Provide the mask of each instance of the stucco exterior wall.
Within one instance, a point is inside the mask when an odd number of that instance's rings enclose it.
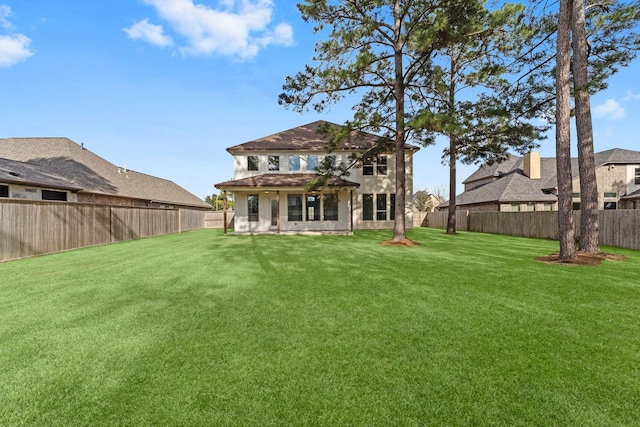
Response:
[[[395,154],[386,154],[387,160],[386,174],[379,174],[374,164],[374,175],[364,175],[362,168],[355,168],[351,170],[347,180],[360,184],[358,188],[353,190],[353,217],[350,216],[351,210],[349,190],[339,191],[339,221],[288,221],[287,194],[305,194],[301,189],[280,190],[280,231],[315,231],[350,230],[351,217],[353,219],[353,228],[357,230],[378,230],[393,229],[394,220],[390,217],[391,209],[391,195],[395,193]],[[308,155],[317,156],[319,164],[328,153],[302,152],[253,152],[234,155],[234,180],[270,173],[284,174],[289,173],[316,173],[307,167]],[[253,233],[276,231],[277,227],[271,223],[271,200],[276,197],[274,189],[255,188],[234,191],[235,203],[235,231]],[[405,207],[406,229],[412,228],[413,220],[413,197],[413,169],[412,152],[405,155],[406,181]],[[247,195],[259,194],[259,221],[248,221]],[[363,194],[374,194],[374,220],[363,220]],[[386,204],[387,220],[376,220],[375,197],[379,194],[386,194]],[[351,153],[344,152],[329,154],[335,157],[337,164],[343,163],[348,164]],[[300,170],[289,170],[289,155],[300,155]],[[248,171],[248,155],[258,156],[258,171]],[[268,156],[279,156],[279,170],[269,171]],[[320,190],[320,194],[326,193]]]

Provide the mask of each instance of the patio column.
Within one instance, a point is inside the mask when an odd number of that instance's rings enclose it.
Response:
[[[227,192],[225,189],[223,192],[223,234],[226,235],[227,233]]]
[[[277,233],[280,234],[280,226],[281,222],[280,215],[280,191],[278,190],[276,194],[277,206]]]
[[[353,189],[351,189],[350,192],[350,232],[353,233]]]

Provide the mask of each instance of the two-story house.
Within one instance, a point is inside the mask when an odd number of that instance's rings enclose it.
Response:
[[[308,190],[308,184],[318,178],[317,168],[325,158],[329,157],[331,162],[349,164],[352,154],[362,153],[373,146],[380,140],[380,136],[366,133],[354,132],[329,154],[326,150],[327,137],[317,132],[319,126],[327,122],[319,121],[227,148],[234,161],[234,179],[214,185],[220,190],[233,193],[235,201],[234,232],[239,233],[294,233],[315,232],[349,234],[355,230],[392,229],[395,215],[395,154],[390,152],[381,154],[361,167],[351,169],[349,176],[332,178],[322,187],[314,191]],[[406,166],[406,201],[412,201],[412,156],[419,148],[407,144],[405,156]],[[405,209],[407,229],[412,226],[412,208],[409,203]]]
[[[557,210],[557,173],[556,158],[542,158],[538,152],[530,152],[521,157],[511,156],[503,162],[482,166],[464,181],[465,191],[456,197],[457,208],[472,211],[524,211]],[[594,154],[598,192],[598,204],[600,209],[640,209],[640,152],[616,148]],[[577,158],[572,158],[572,168],[573,206],[577,211],[581,205],[580,184]],[[439,210],[447,209],[449,205],[448,201],[438,206]]]

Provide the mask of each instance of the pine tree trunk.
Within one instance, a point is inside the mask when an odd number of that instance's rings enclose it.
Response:
[[[449,170],[449,180],[450,184],[449,195],[449,202],[447,228],[446,233],[449,234],[456,234],[456,212],[457,208],[456,201],[456,184],[457,178],[456,163],[457,159],[456,152],[456,144],[454,135],[450,135]]]
[[[598,198],[593,141],[593,131],[590,104],[590,95],[588,89],[588,72],[587,41],[585,25],[585,10],[583,1],[574,0],[572,23],[573,35],[572,39],[573,47],[573,76],[578,147],[578,158],[580,182],[581,216],[580,251],[594,253],[599,253],[599,233]]]
[[[570,48],[572,5],[572,0],[561,0],[558,27],[556,64],[556,145],[558,200],[558,218],[560,249],[560,260],[570,262],[577,258],[575,243],[575,234],[572,207],[572,185],[570,145]]]
[[[395,81],[396,123],[395,160],[396,194],[395,214],[394,223],[394,231],[392,241],[399,242],[406,239],[405,222],[406,182],[405,161],[405,151],[404,146],[405,142],[404,109],[405,106],[404,101],[405,92],[404,87],[403,64],[403,48],[401,28],[401,20],[400,1],[396,0],[394,6],[394,33],[395,38],[394,51]]]
[[[448,217],[446,234],[456,234],[457,230],[456,217],[457,203],[456,205],[457,157],[457,149],[458,141],[456,135],[450,131],[449,136],[449,183],[450,187]],[[453,118],[456,115],[455,104],[456,82],[457,66],[457,51],[452,48],[450,54],[449,99],[449,113]]]

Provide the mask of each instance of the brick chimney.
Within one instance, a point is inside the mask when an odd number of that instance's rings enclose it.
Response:
[[[523,170],[524,174],[531,179],[541,179],[541,167],[540,152],[529,152],[524,155],[523,163],[524,161]]]

